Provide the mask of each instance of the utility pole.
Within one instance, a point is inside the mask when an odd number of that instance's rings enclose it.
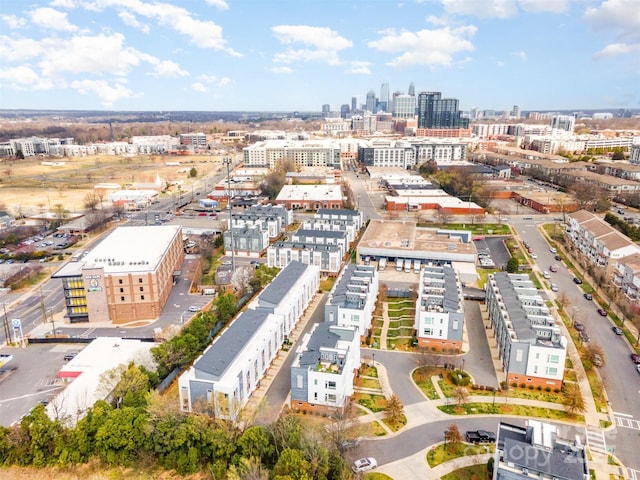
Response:
[[[230,176],[230,165],[232,162],[232,158],[228,156],[223,158],[223,162],[226,166],[227,172],[227,180],[228,200],[227,209],[229,217],[229,229],[230,233],[231,253],[232,269],[232,273],[235,272],[235,256],[234,251],[235,249],[233,232],[232,215],[231,195]]]
[[[3,325],[7,344],[11,343],[10,333],[10,329],[8,319],[6,308],[6,302],[3,302],[4,316]]]
[[[54,320],[53,313],[53,309],[49,309],[49,313],[51,322],[52,323],[53,331],[53,336],[56,336],[55,322]]]
[[[47,323],[47,319],[45,306],[43,294],[42,290],[42,286],[40,285],[39,289],[40,291],[40,300],[41,308],[43,319],[43,323]]]

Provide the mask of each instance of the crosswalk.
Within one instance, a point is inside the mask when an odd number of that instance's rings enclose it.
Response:
[[[640,421],[630,418],[619,416],[614,416],[616,423],[618,427],[628,428],[638,430],[640,430]]]
[[[587,445],[591,451],[595,451],[606,454],[608,453],[606,447],[606,441],[604,436],[604,432],[596,427],[587,427],[586,431],[586,435]]]
[[[640,480],[640,471],[629,468],[628,469],[628,476],[629,480]]]

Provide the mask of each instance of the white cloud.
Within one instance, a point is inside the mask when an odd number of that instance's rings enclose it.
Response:
[[[210,5],[214,6],[220,9],[221,10],[227,10],[229,9],[229,5],[227,4],[225,0],[206,0],[206,3]]]
[[[26,21],[24,18],[20,18],[15,15],[0,15],[0,19],[11,29],[15,29],[26,26]]]
[[[516,0],[441,0],[446,13],[452,15],[467,15],[476,16],[482,18],[509,18],[514,16],[517,12]]]
[[[608,44],[605,48],[604,48],[594,54],[594,58],[598,59],[614,57],[615,56],[630,54],[640,54],[640,43],[633,44],[621,43]]]
[[[218,87],[224,87],[229,85],[233,82],[229,77],[225,77],[219,78],[214,75],[200,74],[198,78],[201,82],[205,84],[214,85]]]
[[[138,0],[87,0],[81,4],[85,9],[98,11],[108,8],[114,8],[121,11],[126,11],[138,16],[155,20],[160,25],[170,28],[176,32],[189,38],[190,42],[200,48],[209,48],[224,51],[233,56],[239,57],[243,56],[228,46],[222,35],[222,28],[212,21],[204,21],[193,18],[189,10],[167,3],[158,2],[149,3]]]
[[[38,74],[29,67],[24,65],[22,66],[12,67],[0,69],[0,85],[4,85],[17,90],[45,90],[53,88],[54,83]]]
[[[220,79],[217,84],[218,87],[224,87],[229,85],[232,84],[232,80],[228,77],[224,77]]]
[[[289,67],[285,66],[276,66],[271,69],[272,72],[282,74],[290,74],[294,71]]]
[[[518,52],[513,52],[512,55],[513,56],[517,58],[523,62],[526,62],[527,58],[527,53],[524,51],[516,51]]]
[[[154,76],[159,77],[174,77],[189,76],[188,72],[180,68],[179,65],[172,61],[166,60],[159,60],[154,58],[154,59],[149,61],[154,67]]]
[[[370,62],[362,61],[349,61],[350,68],[349,69],[349,73],[358,74],[371,74],[370,66],[371,64]]]
[[[191,88],[195,91],[202,93],[206,93],[208,92],[208,88],[203,84],[200,82],[196,82],[191,85]]]
[[[271,29],[278,40],[284,45],[301,44],[311,48],[304,48],[296,50],[291,48],[283,52],[277,53],[274,57],[274,62],[288,64],[296,62],[319,62],[326,63],[330,65],[337,65],[341,63],[338,54],[341,50],[352,47],[352,42],[341,36],[337,32],[325,27],[316,27],[304,25],[277,25]]]
[[[618,32],[621,38],[640,38],[640,7],[637,0],[606,0],[598,7],[588,8],[585,12],[584,18],[595,28],[610,29]]]
[[[476,26],[462,26],[454,28],[443,28],[431,30],[421,30],[417,32],[402,31],[397,32],[391,29],[380,32],[383,36],[378,40],[368,42],[368,46],[383,52],[394,53],[401,53],[387,64],[394,67],[405,67],[413,65],[448,66],[454,64],[454,55],[464,51],[472,51],[474,47],[470,39],[476,33]]]
[[[535,13],[547,12],[561,14],[569,11],[571,2],[575,2],[580,0],[519,0],[520,7],[525,11]]]
[[[30,11],[29,15],[33,23],[41,27],[54,30],[67,31],[77,31],[78,27],[69,23],[66,13],[54,9],[52,8],[45,7],[41,8],[36,8]]]
[[[22,61],[37,57],[43,53],[44,49],[41,42],[35,40],[23,38],[13,38],[6,36],[0,36],[0,61],[7,63],[11,63],[17,61]]]
[[[149,25],[144,24],[138,21],[134,14],[125,11],[121,11],[118,15],[121,20],[122,20],[124,24],[137,29],[143,32],[149,34],[150,29]]]
[[[110,85],[104,80],[79,80],[71,83],[71,87],[77,90],[81,94],[85,95],[91,93],[97,95],[102,101],[102,105],[106,107],[110,107],[116,102],[124,99],[131,98],[135,96],[133,92],[121,83],[115,83],[114,85]]]
[[[70,9],[75,7],[74,1],[72,0],[53,0],[49,2],[49,5],[53,7],[66,8]]]

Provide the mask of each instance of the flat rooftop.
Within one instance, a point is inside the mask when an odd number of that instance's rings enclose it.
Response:
[[[463,243],[460,238],[451,236],[447,233],[440,233],[438,229],[420,228],[412,221],[371,220],[359,244],[359,248],[366,247],[378,249],[403,250],[410,252],[417,250],[423,250],[433,252],[447,252],[469,254],[475,254],[476,252],[473,242]]]
[[[342,196],[341,186],[337,185],[284,185],[277,197],[276,201],[317,201],[336,200],[341,201],[343,197]]]

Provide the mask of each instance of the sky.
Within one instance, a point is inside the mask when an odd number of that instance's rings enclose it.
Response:
[[[156,0],[0,0],[0,108],[85,110],[320,111],[324,103],[337,112],[355,96],[360,106],[371,89],[379,96],[382,83],[389,83],[390,91],[407,93],[412,81],[416,91],[441,91],[443,98],[457,98],[461,109],[511,110],[517,104],[523,111],[640,108],[640,0]]]

